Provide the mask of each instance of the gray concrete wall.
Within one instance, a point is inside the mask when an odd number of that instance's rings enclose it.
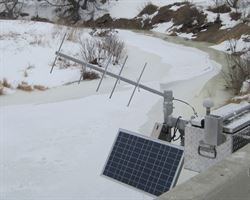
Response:
[[[188,181],[182,184],[177,186],[173,189],[157,198],[157,200],[250,200],[250,144],[249,144],[233,154],[224,160],[211,167],[204,172],[194,177]]]

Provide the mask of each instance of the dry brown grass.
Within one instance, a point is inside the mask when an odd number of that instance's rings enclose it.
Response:
[[[1,81],[0,82],[0,95],[3,95],[4,93],[4,88]]]
[[[23,83],[18,84],[17,89],[22,90],[28,92],[29,92],[33,91],[33,87],[27,83],[25,82],[21,82]]]
[[[12,88],[11,84],[8,82],[6,78],[4,78],[2,82],[2,86],[8,88]]]
[[[79,38],[79,32],[78,28],[74,27],[70,28],[72,27],[69,28],[69,33],[67,34],[67,38],[66,39],[73,42],[78,42]]]
[[[54,23],[56,24],[53,24],[53,29],[52,34],[51,34],[53,39],[60,37],[60,36],[62,32],[62,26],[58,24]]]
[[[33,88],[40,91],[44,91],[48,89],[48,88],[42,85],[34,85]]]
[[[208,27],[207,31],[202,32],[198,33],[198,35],[196,39],[198,41],[204,41],[218,44],[230,39],[235,38],[240,38],[242,34],[243,35],[249,35],[250,33],[250,26],[246,25],[248,24],[241,23],[230,29],[220,30],[220,26],[219,24],[215,24],[209,27]]]
[[[4,95],[4,93],[3,88],[4,90],[3,86],[1,89],[0,87],[0,95]]]
[[[43,40],[42,36],[35,36],[33,40],[34,41],[32,41],[28,44],[32,45],[36,45],[40,46],[44,43]]]

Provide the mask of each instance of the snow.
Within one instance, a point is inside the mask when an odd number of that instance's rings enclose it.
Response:
[[[170,22],[161,23],[156,25],[152,30],[156,32],[163,33],[171,32],[171,28],[172,28],[174,24],[171,20]]]
[[[155,121],[162,121],[162,98],[142,91],[136,94],[130,107],[125,107],[133,88],[127,85],[120,84],[112,100],[108,101],[109,91],[114,80],[106,76],[100,94],[95,94],[95,89],[99,80],[85,82],[80,85],[61,86],[67,83],[79,79],[80,68],[76,66],[61,68],[65,63],[58,61],[53,73],[49,73],[54,57],[54,52],[58,47],[65,31],[74,34],[71,28],[45,23],[6,20],[0,22],[0,52],[1,56],[0,69],[0,80],[6,78],[14,86],[23,81],[33,84],[45,85],[53,89],[43,92],[34,92],[28,94],[4,88],[5,97],[0,98],[0,198],[17,200],[36,199],[153,199],[153,197],[105,178],[101,174],[105,162],[119,127],[149,135]],[[197,49],[186,47],[129,31],[119,30],[119,35],[126,43],[129,59],[124,71],[124,76],[136,80],[145,61],[149,64],[142,79],[142,83],[158,90],[163,89],[174,89],[176,97],[188,100],[199,94],[205,83],[219,72],[221,66],[209,58],[208,54]],[[162,6],[185,0],[118,0],[120,1],[110,0],[105,7],[113,18],[134,18],[148,2]],[[50,9],[45,6],[37,11],[33,8],[34,1],[25,1],[29,3],[25,8],[24,12],[31,12],[31,16],[49,17],[52,21],[55,17]],[[75,57],[80,57],[79,48],[75,41],[66,41],[61,51]],[[234,27],[240,21],[231,21],[229,14],[222,14],[221,17],[223,25],[222,29]],[[164,33],[170,32],[173,22],[157,24],[153,31]],[[193,0],[192,2],[201,7],[207,7],[215,4],[210,0]],[[84,29],[76,29],[76,39],[80,34],[83,39],[89,37],[88,30]],[[191,172],[183,170],[179,183],[183,182],[192,176]],[[239,41],[238,50],[249,48],[248,43],[243,41],[244,35]],[[216,49],[226,51],[228,43],[224,43],[212,47]],[[217,14],[207,11],[209,21],[215,21]],[[188,113],[178,104],[175,109],[175,113]],[[191,39],[194,35],[188,34],[182,34],[178,36]],[[152,18],[155,14],[142,16],[144,19]],[[178,6],[172,6],[172,10],[178,10]],[[116,67],[110,70],[117,71]],[[11,106],[13,102],[18,105]],[[27,100],[23,100],[24,95]]]
[[[60,32],[64,33],[66,29],[55,25],[23,21],[7,21],[1,21],[1,27],[0,32],[2,39],[0,42],[0,51],[3,58],[0,65],[0,80],[6,78],[11,85],[15,87],[21,82],[24,81],[30,84],[44,85],[49,87],[58,86],[76,79],[79,75],[79,69],[67,69],[63,70],[55,69],[56,73],[49,77],[49,69],[53,63],[55,48],[58,48],[62,35]]]
[[[220,18],[222,22],[222,27],[219,29],[227,29],[232,28],[240,23],[240,20],[232,20],[229,13],[224,13],[226,14],[220,14]]]
[[[223,30],[232,28],[237,25],[242,21],[240,20],[232,20],[229,13],[220,13],[220,20],[222,21],[222,25],[220,29]],[[217,16],[217,13],[213,13],[213,12],[207,10],[203,10],[206,15],[207,13],[207,22],[212,22],[212,23],[216,20]]]
[[[174,44],[155,38],[148,36],[140,36],[140,40],[136,34],[129,31],[120,31],[120,35],[123,40],[126,41],[126,44],[136,46],[161,57],[163,62],[169,64],[171,67],[167,78],[165,78],[164,83],[172,82],[180,80],[184,80],[196,77],[209,72],[220,67],[217,64],[210,60],[208,54],[196,49],[182,46]],[[176,59],[177,56],[182,59]]]
[[[59,46],[63,37],[64,33],[67,33],[67,39],[63,45],[65,52],[81,58],[81,51],[79,43],[79,39],[81,36],[81,40],[91,37],[89,34],[87,29],[75,29],[47,23],[20,21],[11,21],[7,20],[5,21],[1,21],[1,28],[0,32],[2,39],[0,42],[0,51],[3,58],[0,64],[0,80],[6,78],[9,83],[15,88],[22,82],[26,82],[31,85],[42,85],[49,88],[58,86],[79,80],[81,67],[76,65],[72,67],[67,67],[72,63],[66,62],[58,61],[56,66],[54,68],[54,74],[49,73],[55,58],[55,52]]]
[[[188,39],[194,39],[195,37],[196,36],[192,33],[178,33],[178,36],[181,37]]]
[[[151,0],[153,1],[145,0],[122,0],[116,1],[112,0],[111,2],[110,0],[110,9],[109,7],[110,16],[113,18],[132,18],[136,17],[145,6],[146,5],[149,3],[151,3],[158,6],[162,6],[170,4],[175,2],[177,1],[172,0],[168,0],[167,2],[164,0]]]
[[[234,39],[230,41],[225,41],[217,45],[214,45],[210,47],[213,48],[217,50],[222,51],[229,53],[233,53],[229,51],[230,49],[230,44],[236,47],[235,50],[237,52],[243,51],[243,52],[248,50],[249,48],[250,50],[250,42],[246,42],[245,39],[246,38],[250,36],[247,35],[242,35],[240,39]]]
[[[20,106],[0,107],[1,127],[0,137],[1,137],[0,181],[2,193],[2,197],[8,199],[54,199],[52,198],[64,199],[153,199],[151,197],[128,187],[122,186],[101,176],[100,176],[104,165],[117,131],[117,127],[129,128],[136,131],[146,120],[148,111],[160,98],[142,91],[143,95],[133,100],[133,107],[127,108],[125,105],[131,92],[128,90],[123,92],[117,92],[112,101],[107,101],[109,94],[101,95],[93,95],[82,99],[49,104]]]
[[[1,64],[1,70],[8,79],[14,82],[20,79],[20,70],[26,69],[28,63],[34,66],[31,70],[29,79],[34,81],[38,78],[41,84],[49,82],[51,76],[51,80],[56,79],[54,85],[58,84],[58,88],[43,92],[26,95],[28,99],[33,96],[39,97],[39,103],[31,100],[29,104],[25,105],[7,106],[10,101],[2,99],[0,109],[0,153],[0,182],[1,188],[0,193],[4,199],[50,199],[54,198],[63,199],[152,199],[153,197],[117,183],[100,176],[106,159],[119,127],[142,133],[149,136],[152,126],[157,120],[162,122],[161,98],[144,91],[136,94],[131,106],[127,109],[126,105],[134,87],[120,84],[112,100],[108,101],[110,86],[115,81],[107,76],[101,89],[101,94],[96,95],[95,90],[98,80],[83,83],[79,86],[75,85],[59,87],[66,80],[78,80],[79,76],[69,73],[68,70],[77,73],[75,69],[58,69],[58,64],[52,75],[49,74],[51,61],[53,61],[55,48],[58,48],[62,35],[65,31],[65,27],[59,27],[59,34],[54,38],[51,30],[55,28],[52,24],[28,22],[6,21],[0,23],[6,28],[0,30],[4,35],[11,32],[22,35],[14,42],[8,37],[1,41],[5,48],[6,56],[14,55],[10,61],[4,60],[6,64],[16,64],[7,66]],[[219,65],[210,59],[207,53],[192,48],[174,44],[155,38],[128,31],[120,30],[119,35],[125,42],[130,55],[129,62],[124,71],[124,76],[133,79],[137,77],[145,61],[150,61],[142,79],[142,83],[155,89],[160,90],[162,86],[175,88],[177,97],[188,99],[192,99],[209,79],[218,73]],[[77,45],[69,41],[62,48],[63,52],[73,56],[77,56]],[[47,41],[35,47],[30,43],[36,35]],[[183,169],[181,182],[193,175]],[[63,95],[59,98],[55,98],[52,94],[59,94],[56,91],[61,91]],[[176,111],[184,110],[179,105]],[[19,97],[17,92],[16,100],[18,105]],[[73,96],[77,91],[79,96]],[[40,94],[45,94],[41,100]],[[150,116],[152,112],[154,117]]]
[[[175,11],[176,11],[182,7],[184,6],[182,5],[178,6],[174,5],[176,6],[173,6],[169,9]]]

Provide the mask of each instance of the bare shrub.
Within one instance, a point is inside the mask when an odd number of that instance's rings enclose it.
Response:
[[[108,36],[104,38],[103,45],[104,50],[107,52],[109,58],[111,56],[113,64],[118,64],[119,62],[122,58],[124,54],[123,54],[125,47],[125,45],[123,41],[119,39],[117,35],[112,35],[114,36]]]
[[[151,3],[153,2],[148,2],[146,3],[140,7],[138,9],[139,13],[138,16],[141,16],[145,14],[151,15],[157,11],[158,7],[155,5]]]
[[[215,13],[227,13],[231,12],[231,8],[226,4],[222,4],[222,5],[219,3],[215,3],[215,6],[213,7],[209,7],[208,10]]]
[[[19,16],[21,12],[23,6],[23,2],[19,0],[3,0],[1,1],[0,2],[0,16],[1,18],[12,19],[17,19]]]
[[[236,21],[240,19],[241,19],[241,13],[237,12],[231,12],[230,15],[231,19]]]
[[[55,0],[40,0],[45,2],[52,6],[56,8],[55,10],[57,14],[58,12],[58,17],[63,19],[72,23],[76,23],[77,21],[81,20],[82,16],[83,13],[91,19],[93,19],[96,12],[102,10],[102,5],[106,3],[108,1],[106,0]]]
[[[88,72],[84,72],[83,75],[83,80],[92,80],[100,78],[98,74],[98,73],[91,71],[86,71]]]
[[[239,2],[239,6],[241,13],[241,18],[243,21],[244,22],[250,22],[250,1],[248,0],[242,0]]]
[[[101,46],[100,41],[97,40],[93,38],[87,38],[89,39],[81,40],[80,39],[81,53],[83,58],[86,62],[91,63],[93,64],[95,60],[100,60],[102,56],[101,55]]]
[[[118,64],[124,55],[125,45],[123,41],[119,39],[117,35],[112,35],[113,34],[100,38],[94,38],[82,40],[80,40],[81,52],[83,59],[87,62],[92,64],[96,64],[100,66],[103,64],[101,63],[109,58],[111,58],[112,64]]]
[[[226,88],[231,89],[233,90],[235,94],[238,94],[240,91],[242,84],[245,80],[250,79],[250,56],[248,56],[243,59],[242,59],[240,55],[236,50],[237,44],[236,40],[231,40],[229,41],[231,54],[227,54],[226,56],[227,62],[227,67],[224,71],[223,69],[223,76],[225,80],[226,84]]]

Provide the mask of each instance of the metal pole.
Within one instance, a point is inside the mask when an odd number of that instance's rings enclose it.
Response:
[[[173,91],[164,91],[164,100],[163,104],[164,112],[164,122],[166,134],[166,141],[171,142],[172,137],[171,132],[172,128],[173,127],[169,126],[169,120],[173,112]]]
[[[62,41],[59,47],[58,51],[59,53],[61,49],[63,44],[66,37],[66,32],[63,37]],[[53,69],[58,58],[58,55],[56,55],[56,56],[53,63],[52,67],[50,71],[51,74],[53,70]]]

